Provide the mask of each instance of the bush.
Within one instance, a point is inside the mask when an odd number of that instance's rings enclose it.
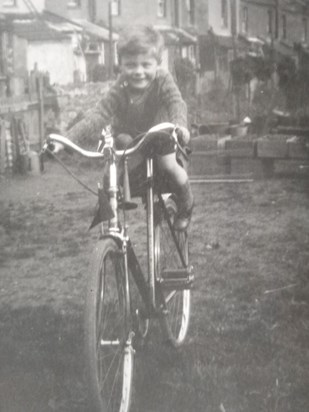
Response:
[[[93,82],[99,82],[106,81],[108,78],[107,70],[105,66],[101,64],[96,64],[93,69],[92,72],[92,76]]]
[[[178,85],[180,90],[184,97],[188,97],[192,93],[195,77],[195,69],[193,63],[187,58],[177,58],[174,63],[175,72]]]

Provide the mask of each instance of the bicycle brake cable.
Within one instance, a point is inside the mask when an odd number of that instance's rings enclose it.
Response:
[[[46,152],[50,154],[67,172],[70,176],[74,179],[83,187],[90,192],[96,196],[98,196],[98,193],[88,186],[83,182],[66,166],[50,149],[46,148],[45,151]]]

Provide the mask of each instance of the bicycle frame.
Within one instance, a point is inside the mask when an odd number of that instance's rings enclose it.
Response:
[[[153,166],[154,162],[152,157],[146,158],[146,211],[147,233],[147,245],[148,279],[146,277],[141,268],[135,253],[130,239],[127,234],[127,227],[121,228],[118,213],[118,193],[117,170],[116,157],[113,148],[113,140],[107,140],[107,145],[105,142],[105,155],[108,159],[109,163],[109,195],[110,205],[115,216],[109,221],[107,234],[102,236],[113,237],[119,243],[122,249],[123,253],[125,268],[125,275],[126,293],[129,297],[129,267],[131,268],[132,275],[146,308],[149,316],[155,316],[158,310],[157,305],[158,296],[161,296],[160,285],[156,280],[155,266],[154,235],[154,178],[153,174],[154,170]],[[181,261],[184,268],[187,269],[186,263],[178,244],[178,242],[163,201],[161,194],[158,194],[159,202],[161,207],[165,213],[165,217],[168,223]],[[127,163],[125,158],[124,163],[125,170],[124,173],[127,174]],[[124,181],[124,185],[128,185],[128,181]],[[128,189],[124,187],[124,193]]]
[[[88,158],[99,159],[105,158],[108,162],[109,176],[109,185],[108,189],[109,197],[109,203],[114,215],[109,221],[107,233],[103,233],[101,237],[113,237],[121,249],[124,256],[126,293],[129,303],[129,266],[132,270],[132,275],[149,314],[155,314],[157,311],[157,298],[161,296],[160,283],[156,282],[154,240],[154,193],[153,160],[152,156],[146,159],[146,168],[147,172],[146,187],[146,211],[147,233],[148,277],[147,279],[141,268],[128,235],[126,223],[122,229],[118,214],[118,195],[119,189],[117,171],[117,158],[121,153],[125,158],[124,165],[126,170],[127,166],[126,157],[133,153],[143,144],[143,139],[132,149],[120,151],[114,149],[114,139],[109,127],[105,130],[104,139],[105,143],[101,151],[92,152],[82,149],[68,139],[62,136],[54,134],[50,135],[50,141],[55,141],[69,147],[75,151]],[[160,207],[162,208],[167,221],[183,267],[190,274],[191,269],[187,267],[185,260],[180,248],[161,194],[158,194]],[[160,131],[165,128],[171,129],[176,142],[177,138],[174,125],[170,123],[165,123],[153,127],[149,132],[155,133]],[[48,144],[47,140],[44,151]],[[124,187],[125,192],[128,187]],[[126,180],[123,184],[127,185]]]
[[[149,314],[156,312],[156,292],[154,250],[154,213],[153,202],[154,198],[153,175],[153,158],[146,158],[147,177],[146,184],[147,185],[146,192],[147,193],[146,200],[147,242],[148,268],[148,283],[141,268],[135,253],[131,242],[127,234],[127,227],[121,228],[118,213],[118,193],[119,191],[117,179],[117,171],[116,158],[113,149],[112,141],[106,145],[104,150],[109,162],[109,189],[108,187],[110,205],[115,216],[108,222],[108,229],[107,234],[102,236],[113,237],[121,246],[124,258],[125,270],[125,276],[126,292],[129,296],[129,272],[128,267],[132,268],[132,275]],[[126,160],[124,162],[125,168],[127,167]],[[128,189],[124,187],[124,192]],[[125,185],[129,183],[124,182]]]
[[[191,305],[191,287],[194,276],[189,261],[187,232],[175,232],[173,225],[177,216],[177,202],[169,193],[165,199],[166,185],[157,184],[157,179],[154,175],[154,157],[150,156],[146,159],[146,181],[141,195],[146,204],[147,244],[147,259],[148,267],[143,271],[128,234],[126,219],[126,212],[132,205],[129,190],[128,157],[136,152],[143,145],[163,135],[174,138],[176,145],[177,139],[176,126],[170,123],[162,123],[150,129],[133,147],[122,150],[114,150],[114,139],[109,128],[104,133],[104,145],[101,141],[96,152],[84,150],[63,136],[51,135],[42,148],[47,151],[50,143],[58,142],[89,158],[104,159],[109,173],[108,183],[103,175],[103,188],[99,184],[98,193],[83,185],[99,198],[99,210],[92,223],[91,227],[104,220],[100,239],[93,252],[88,273],[85,306],[85,373],[91,410],[101,411],[112,408],[115,412],[129,412],[133,381],[134,357],[135,350],[144,343],[148,333],[150,319],[156,318],[160,325],[164,339],[174,347],[178,347],[183,343],[188,331]],[[119,164],[123,159],[124,163],[123,185],[118,183]],[[119,214],[123,207],[123,218]],[[138,296],[134,295],[136,286]]]

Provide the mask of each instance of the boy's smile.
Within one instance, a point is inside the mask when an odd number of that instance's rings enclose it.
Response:
[[[132,91],[141,92],[148,88],[148,87],[155,78],[158,66],[158,62],[156,58],[152,54],[148,53],[142,53],[144,54],[129,55],[125,55],[121,57],[121,72],[128,84],[128,85]]]

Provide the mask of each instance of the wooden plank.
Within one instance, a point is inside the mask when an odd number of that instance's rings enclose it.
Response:
[[[9,99],[1,102],[0,103],[0,114],[6,114],[14,112],[14,113],[28,110],[29,107],[34,105],[38,105],[38,100],[19,100],[21,101]]]
[[[308,127],[304,128],[305,127],[287,126],[278,126],[276,130],[277,132],[277,133],[289,135],[293,135],[302,136],[308,139],[309,139],[309,129]]]

